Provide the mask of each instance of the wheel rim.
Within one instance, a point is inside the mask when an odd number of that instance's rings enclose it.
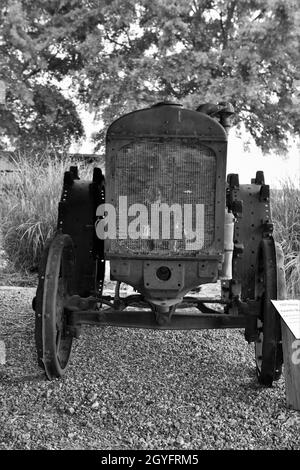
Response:
[[[263,327],[263,323],[258,319],[257,321],[258,337],[257,341],[255,343],[255,354],[256,366],[258,373],[261,373],[262,362],[263,352],[263,333],[262,329]]]
[[[282,360],[281,332],[279,316],[270,299],[278,299],[278,275],[277,277],[278,269],[276,253],[277,251],[273,239],[267,239],[262,241],[258,256],[258,265],[255,282],[255,294],[256,298],[261,300],[261,311],[257,323],[258,338],[255,343],[255,350],[256,370],[259,382],[264,385],[268,386],[272,385],[273,380],[278,380],[281,374]]]
[[[59,234],[53,240],[49,248],[44,283],[42,313],[42,331],[43,353],[43,361],[46,374],[49,379],[51,379],[62,376],[66,369],[69,359],[72,343],[72,336],[68,330],[67,321],[67,313],[64,307],[66,303],[70,290],[70,285],[72,276],[73,260],[73,251],[71,238],[67,235]]]
[[[36,347],[38,367],[39,365],[44,371],[43,352],[42,324],[43,298],[44,286],[45,273],[47,262],[48,255],[49,251],[50,241],[47,241],[44,247],[39,266],[39,280],[35,298],[33,299],[32,306],[35,313],[35,343]]]

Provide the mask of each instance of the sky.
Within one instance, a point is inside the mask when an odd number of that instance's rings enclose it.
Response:
[[[229,136],[227,162],[227,173],[238,173],[240,183],[250,183],[251,179],[255,177],[256,171],[260,170],[264,171],[265,179],[265,183],[270,185],[274,189],[281,187],[284,180],[289,179],[295,184],[295,186],[300,188],[300,142],[291,142],[288,154],[284,157],[272,154],[263,155],[260,149],[253,144],[248,151],[245,152],[243,138],[236,137],[232,131]]]
[[[300,141],[296,142],[291,141],[288,154],[284,158],[273,154],[263,155],[261,151],[254,143],[250,141],[249,149],[245,151],[244,144],[249,138],[245,133],[242,133],[242,137],[238,137],[233,129],[230,130],[228,141],[227,168],[227,173],[238,173],[240,183],[245,184],[250,183],[251,179],[255,177],[256,171],[260,170],[264,171],[265,179],[265,183],[270,185],[270,187],[275,189],[281,187],[281,182],[289,178],[296,186],[300,188]],[[70,152],[88,153],[93,153],[94,144],[91,139],[92,133],[99,131],[103,123],[94,121],[94,114],[82,110],[78,110],[85,128],[86,138],[80,145],[73,145]]]

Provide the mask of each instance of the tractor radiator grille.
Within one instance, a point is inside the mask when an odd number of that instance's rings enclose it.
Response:
[[[215,209],[216,161],[215,154],[208,148],[195,141],[177,139],[156,141],[138,141],[122,147],[114,157],[113,166],[114,178],[110,178],[108,170],[108,180],[111,198],[116,208],[117,216],[117,240],[111,240],[109,251],[113,253],[137,255],[141,254],[178,255],[191,256],[206,249],[213,243],[215,227]],[[126,196],[128,209],[132,204],[142,204],[148,208],[148,220],[140,218],[141,223],[138,229],[144,238],[133,239],[129,235],[118,232],[120,218],[124,216],[124,210],[119,211],[118,204],[119,196]],[[180,205],[182,217],[181,221],[171,211],[170,222],[170,232],[167,240],[165,236],[168,231],[163,231],[163,224],[161,215],[158,230],[159,236],[153,237],[151,221],[151,207],[162,207],[163,202],[169,206],[176,204]],[[186,218],[192,221],[192,230],[196,229],[196,218],[198,222],[198,244],[188,244],[193,241],[187,231],[184,221],[184,204],[190,204],[191,216],[187,213]],[[128,217],[128,227],[137,218],[139,212]],[[195,204],[201,204],[197,218]]]

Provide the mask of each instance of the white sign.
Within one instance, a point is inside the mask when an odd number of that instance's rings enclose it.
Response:
[[[5,104],[6,100],[6,85],[4,81],[0,80],[0,104]]]
[[[0,365],[4,365],[6,362],[6,350],[4,341],[0,340]]]
[[[300,300],[273,300],[271,301],[280,315],[291,331],[294,335],[296,339],[300,339]]]

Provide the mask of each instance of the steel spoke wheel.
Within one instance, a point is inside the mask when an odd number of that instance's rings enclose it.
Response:
[[[49,380],[59,377],[63,375],[67,367],[71,351],[73,337],[68,328],[67,321],[67,312],[65,308],[66,303],[71,291],[71,286],[73,273],[74,261],[72,241],[69,235],[63,234],[57,234],[52,241],[46,248],[41,263],[39,282],[35,303],[36,318],[35,335],[38,358],[38,362],[45,370],[47,376]]]
[[[281,330],[280,317],[271,301],[284,297],[285,287],[285,283],[283,267],[283,257],[279,247],[275,245],[273,238],[262,239],[262,241],[259,248],[255,282],[255,294],[261,305],[260,315],[257,322],[258,337],[255,343],[255,350],[256,372],[259,383],[271,387],[274,380],[278,380],[281,377],[283,360],[281,337]]]
[[[36,295],[33,300],[32,305],[33,309],[35,312],[35,341],[37,356],[38,365],[44,370],[43,355],[43,350],[42,327],[42,311],[43,299],[44,283],[47,261],[49,250],[50,242],[48,241],[45,245],[40,262],[39,267],[39,278],[37,290]]]

